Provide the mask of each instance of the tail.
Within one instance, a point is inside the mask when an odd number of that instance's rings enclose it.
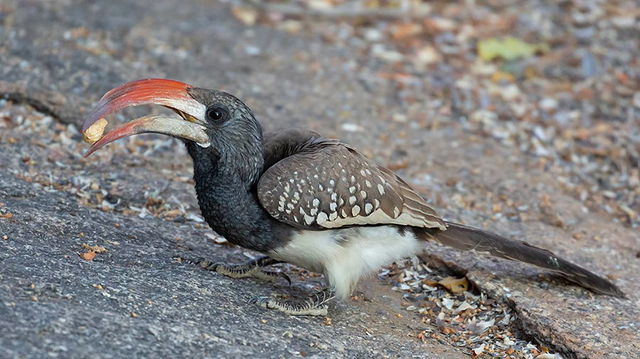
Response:
[[[434,240],[451,247],[462,250],[474,250],[478,252],[485,252],[497,257],[528,263],[553,271],[568,280],[594,292],[617,297],[625,297],[625,295],[619,288],[609,281],[581,267],[559,257],[547,250],[533,246],[525,242],[508,239],[493,233],[451,222],[446,222],[448,228],[444,231],[436,229],[416,230],[418,236],[428,240]]]

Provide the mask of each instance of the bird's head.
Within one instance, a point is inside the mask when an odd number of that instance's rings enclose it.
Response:
[[[87,116],[82,127],[82,133],[89,142],[93,142],[85,157],[109,143],[128,136],[144,133],[160,133],[185,140],[192,156],[209,155],[220,157],[228,156],[230,161],[238,160],[237,156],[246,157],[256,155],[261,152],[262,131],[259,124],[248,107],[233,95],[220,91],[196,88],[181,82],[164,79],[145,79],[127,83],[106,93],[99,102]],[[176,112],[178,116],[162,115],[150,115],[135,119],[103,135],[102,132],[106,123],[103,117],[127,107],[148,104],[155,104],[164,106]]]

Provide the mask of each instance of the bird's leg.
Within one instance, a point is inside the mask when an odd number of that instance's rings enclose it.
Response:
[[[280,278],[284,278],[291,285],[291,280],[285,273],[268,271],[264,269],[264,267],[282,262],[266,256],[264,256],[250,261],[244,264],[236,265],[232,265],[220,263],[214,263],[205,259],[201,258],[191,262],[206,270],[214,271],[231,278],[247,278],[251,277],[271,282],[275,282]]]
[[[259,297],[254,299],[254,302],[263,308],[277,310],[292,315],[301,315],[326,316],[328,308],[327,302],[334,298],[334,290],[326,288],[305,299],[291,300],[284,300],[271,297]]]

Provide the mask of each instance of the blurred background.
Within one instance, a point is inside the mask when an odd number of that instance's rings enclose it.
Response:
[[[384,114],[382,120],[416,123],[420,127],[448,127],[454,121],[468,131],[487,137],[536,157],[541,165],[558,174],[557,179],[586,204],[613,214],[624,224],[636,226],[640,207],[639,149],[640,85],[638,56],[640,37],[638,3],[626,1],[411,1],[359,1],[320,0],[316,1],[259,1],[235,2],[231,13],[245,25],[264,24],[292,33],[319,36],[326,42],[354,52],[358,57],[341,65],[371,72],[370,76],[393,83],[396,114]]]
[[[111,86],[134,78],[165,75],[207,87],[222,87],[247,99],[262,117],[275,127],[297,123],[331,132],[338,129],[355,132],[372,127],[386,137],[388,126],[394,127],[393,138],[414,130],[456,127],[529,155],[587,207],[611,214],[623,225],[637,226],[640,208],[639,137],[637,122],[640,116],[638,3],[627,1],[507,1],[325,0],[309,1],[222,1],[229,14],[201,8],[215,2],[198,1],[187,7],[167,1],[106,6],[96,2],[66,2],[5,1],[1,4],[3,51],[1,74],[3,93],[16,97],[39,98],[40,103],[56,106],[58,102],[72,102],[55,113],[68,122],[78,122],[87,106]],[[294,35],[295,41],[264,32],[265,27]],[[368,113],[349,112],[356,102],[362,102]],[[348,72],[349,78],[334,93],[331,88]],[[243,25],[230,28],[225,17],[230,15]],[[328,117],[339,117],[339,127],[325,125]],[[359,98],[347,89],[355,87],[364,94]],[[304,123],[309,115],[319,122]],[[42,92],[48,89],[59,90],[53,95]],[[34,26],[21,26],[33,20]]]

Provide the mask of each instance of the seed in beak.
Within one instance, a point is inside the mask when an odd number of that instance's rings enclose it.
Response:
[[[98,141],[103,136],[104,130],[108,123],[105,118],[101,118],[93,124],[83,132],[83,138],[86,143],[92,144]]]

